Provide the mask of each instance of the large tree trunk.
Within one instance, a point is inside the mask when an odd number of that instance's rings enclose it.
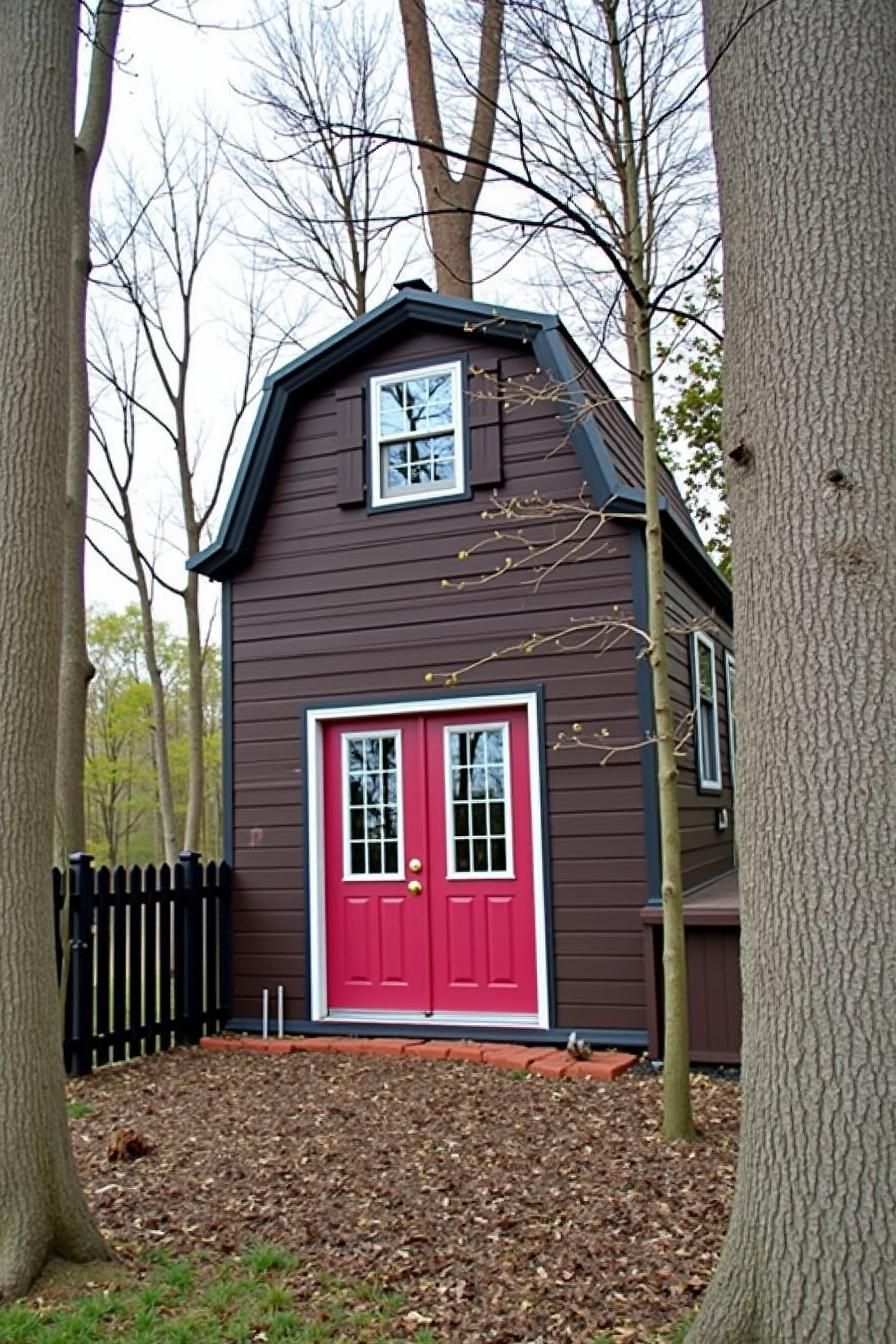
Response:
[[[65,186],[71,181],[76,7],[68,0],[46,0],[41,4],[5,5],[0,23],[0,238],[0,529],[0,685],[0,992],[0,1299],[25,1291],[51,1252],[78,1261],[105,1254],[77,1183],[69,1144],[55,989],[52,916],[49,888],[53,825],[52,800],[62,599],[58,548],[63,526],[68,394],[67,336],[69,316],[72,196]]]
[[[85,847],[84,769],[86,753],[86,723],[88,688],[93,672],[87,647],[84,581],[84,550],[86,526],[90,414],[86,343],[86,311],[90,264],[90,209],[92,185],[106,135],[116,48],[122,12],[120,0],[101,0],[97,13],[84,118],[74,146],[73,206],[70,248],[72,271],[68,323],[69,415],[65,518],[62,533],[63,616],[56,757],[56,852],[62,864],[66,854]]]
[[[891,0],[870,0],[859,9],[831,0],[778,0],[744,25],[711,74],[713,132],[720,179],[725,263],[724,446],[730,460],[738,653],[738,829],[741,864],[744,1001],[744,1091],[742,1141],[733,1214],[721,1262],[692,1336],[696,1344],[875,1344],[896,1339],[893,1251],[896,1241],[896,1099],[894,1094],[896,899],[894,876],[896,665],[896,455],[896,9]],[[740,0],[705,0],[708,56],[712,63],[744,14]]]
[[[425,0],[398,0],[405,42],[409,91],[425,194],[427,218],[439,292],[471,299],[473,292],[472,238],[473,219],[492,149],[497,109],[504,16],[504,0],[482,0],[479,59],[473,121],[463,170],[459,177],[453,176],[447,154],[438,150],[447,148],[440,114]],[[422,147],[430,144],[437,147],[434,151]]]

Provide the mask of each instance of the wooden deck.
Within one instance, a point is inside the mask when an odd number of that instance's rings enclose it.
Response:
[[[732,925],[739,927],[740,919],[738,872],[734,870],[705,884],[684,895],[684,917],[686,926]],[[662,923],[662,906],[652,905],[642,909],[641,916],[643,923],[653,925]]]
[[[687,952],[688,990],[692,1061],[696,1063],[735,1064],[740,1062],[741,1030],[741,990],[739,956],[740,919],[738,873],[732,871],[685,894],[684,906]],[[658,904],[642,908],[648,1017],[649,1052],[654,1059],[661,1056],[662,1026],[662,908]]]

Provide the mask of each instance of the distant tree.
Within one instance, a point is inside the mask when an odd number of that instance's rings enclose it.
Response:
[[[682,318],[676,322],[685,332],[681,344],[659,348],[660,358],[665,360],[664,371],[658,378],[672,398],[663,404],[660,420],[660,448],[679,477],[690,511],[706,535],[707,549],[727,578],[731,579],[731,533],[721,443],[722,401],[722,340]],[[721,296],[718,277],[708,277],[706,285],[714,304],[720,304]]]
[[[896,79],[896,9],[890,0],[870,0],[858,11],[835,0],[781,0],[744,6],[741,0],[703,0],[725,254],[724,446],[732,511],[738,646],[736,701],[738,729],[737,831],[739,836],[744,1006],[743,1111],[734,1206],[722,1257],[688,1344],[862,1344],[896,1339],[896,1088],[892,1063],[896,1039],[896,886],[894,882],[896,651],[893,598],[896,587],[894,428],[896,424]]]
[[[52,915],[47,882],[53,854],[53,790],[62,604],[59,545],[64,526],[67,441],[73,213],[71,113],[75,97],[76,7],[67,0],[47,0],[41,4],[6,4],[0,18],[0,237],[0,539],[0,678],[4,690],[0,704],[0,1300],[26,1292],[51,1254],[79,1262],[108,1255],[78,1185],[69,1139],[57,1010]]]
[[[87,503],[90,416],[86,343],[86,309],[90,269],[90,222],[93,185],[105,141],[110,109],[116,50],[124,6],[119,0],[99,0],[93,16],[85,4],[80,11],[88,26],[88,42],[81,47],[89,53],[89,67],[83,113],[74,135],[73,150],[70,312],[68,317],[69,415],[65,518],[61,542],[61,564],[64,588],[62,649],[60,666],[55,789],[58,856],[84,845],[84,780],[86,695],[92,671],[86,647],[84,576],[84,545]]]
[[[167,452],[177,484],[181,559],[199,551],[222,490],[238,433],[256,392],[261,372],[280,345],[284,333],[263,334],[270,330],[269,303],[263,284],[251,267],[246,270],[246,293],[236,307],[236,322],[243,322],[236,374],[221,402],[225,423],[202,489],[197,471],[202,451],[203,419],[197,402],[192,399],[198,345],[209,324],[200,324],[200,289],[215,259],[225,251],[229,221],[222,183],[220,142],[207,126],[197,141],[171,128],[159,113],[151,146],[157,161],[157,177],[152,187],[125,171],[117,175],[118,208],[97,227],[95,244],[105,295],[124,304],[123,347],[138,330],[142,357],[135,377],[129,376],[130,359],[116,351],[109,332],[97,344],[92,361],[93,370],[128,414],[133,411],[132,431]],[[190,570],[181,581],[166,582],[183,601],[189,664],[189,787],[183,846],[200,850],[205,794],[205,714],[203,681],[206,646],[200,610],[198,575]],[[119,521],[123,507],[118,486],[114,486]],[[118,478],[130,490],[130,469]]]
[[[252,45],[245,56],[250,78],[245,95],[253,111],[253,138],[232,148],[229,161],[250,194],[257,264],[274,268],[288,280],[299,280],[315,297],[336,307],[350,320],[365,312],[383,283],[387,250],[402,241],[396,234],[405,212],[400,206],[402,149],[377,142],[377,135],[390,123],[397,71],[389,16],[374,18],[358,3],[333,8],[287,5],[268,18],[260,14]],[[349,126],[348,135],[336,128]]]
[[[466,82],[474,104],[467,149],[458,153],[446,153],[447,146],[456,144],[456,128],[450,127],[446,136],[430,36],[433,25],[427,13],[426,0],[399,0],[405,47],[408,87],[425,197],[427,227],[430,235],[438,292],[472,298],[473,288],[472,235],[474,217],[492,152],[500,82],[505,0],[480,0],[478,73]]]
[[[92,417],[94,440],[100,451],[102,465],[91,469],[91,480],[106,504],[127,547],[129,567],[118,566],[111,560],[108,548],[98,548],[103,558],[137,590],[142,636],[142,654],[149,682],[153,731],[153,760],[158,790],[158,856],[174,863],[180,847],[172,781],[166,690],[153,602],[158,582],[155,560],[144,551],[132,496],[137,460],[137,375],[140,364],[141,343],[139,326],[134,330],[132,351],[117,352],[101,320],[94,322],[96,340],[102,351],[100,367],[109,372],[109,389],[119,414],[110,433],[103,418],[95,412]],[[88,544],[95,545],[92,537],[87,536]]]
[[[151,826],[155,811],[155,762],[151,751],[152,729],[152,691],[147,679],[139,674],[144,640],[139,610],[132,607],[122,613],[92,613],[88,620],[88,646],[95,672],[90,688],[86,741],[86,789],[88,830],[92,853],[103,863],[131,862],[130,844],[141,825],[149,820]]]
[[[164,840],[159,769],[160,749],[156,712],[156,675],[164,698],[167,761],[174,829],[182,830],[187,805],[190,755],[188,734],[189,662],[186,640],[173,632],[165,622],[153,621],[154,676],[146,663],[146,628],[139,602],[119,612],[92,609],[88,615],[88,646],[95,671],[88,702],[86,791],[88,845],[100,863],[144,863],[172,857]],[[203,828],[204,842],[209,857],[221,855],[221,791],[215,768],[220,762],[220,656],[213,645],[205,653],[206,724],[205,749],[208,766]]]

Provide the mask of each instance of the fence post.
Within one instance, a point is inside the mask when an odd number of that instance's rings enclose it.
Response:
[[[183,904],[184,932],[184,999],[186,1023],[182,1044],[196,1044],[202,1036],[203,1002],[203,898],[201,857],[198,851],[181,851],[178,857],[184,873],[184,900]]]
[[[72,1073],[76,1076],[85,1076],[92,1072],[93,1040],[93,855],[76,851],[69,856],[71,952],[68,987],[72,1008]]]

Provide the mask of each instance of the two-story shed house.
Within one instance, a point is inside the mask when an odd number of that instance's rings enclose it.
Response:
[[[556,318],[434,295],[415,283],[270,377],[218,537],[190,565],[223,585],[226,853],[234,868],[232,952],[233,1027],[258,1029],[262,989],[284,988],[288,1031],[558,1041],[574,1029],[599,1043],[658,1049],[658,810],[653,747],[650,672],[631,635],[599,655],[592,646],[489,655],[543,632],[616,607],[643,628],[647,619],[639,433]],[[674,695],[683,724],[691,715],[695,731],[683,749],[679,793],[689,907],[695,1058],[735,1059],[737,926],[733,874],[730,590],[709,559],[669,472],[662,470],[662,507]],[[552,500],[586,499],[610,513],[597,544],[572,553],[538,586],[513,575],[457,587],[477,566],[457,558],[494,533],[493,497],[525,497],[535,491]],[[556,745],[574,722],[625,746],[603,766],[594,750]],[[446,688],[443,673],[478,664]]]

